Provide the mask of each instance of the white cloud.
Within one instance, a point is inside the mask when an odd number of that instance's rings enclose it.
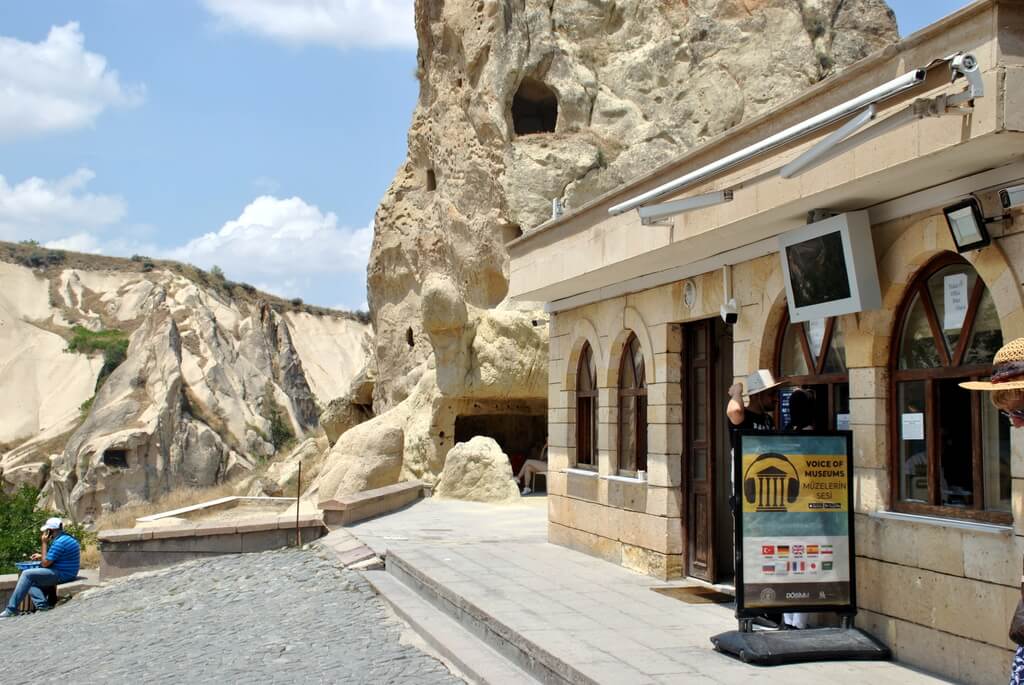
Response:
[[[283,296],[297,295],[320,289],[325,280],[350,280],[353,273],[364,274],[372,240],[372,227],[354,229],[339,226],[335,213],[327,213],[297,197],[282,199],[271,196],[260,196],[247,205],[238,218],[228,221],[216,233],[208,233],[166,253],[170,258],[193,263],[207,269],[215,264],[221,267],[229,279],[254,283],[259,287]]]
[[[332,45],[341,48],[359,47],[382,48],[414,48],[416,44],[413,13],[413,0],[201,0],[209,12],[220,19],[223,25],[266,36],[285,43],[298,44],[311,43]]]
[[[84,50],[84,38],[77,23],[71,22],[63,26],[53,26],[44,41],[37,43],[26,42],[10,37],[0,36],[0,140],[19,136],[74,129],[90,125],[105,108],[116,106],[133,106],[142,102],[143,87],[123,87],[116,71],[108,69],[105,57]]]
[[[64,178],[51,181],[33,176],[13,186],[0,174],[0,240],[34,239],[41,241],[49,241],[75,234],[84,234],[86,229],[95,229],[117,223],[125,214],[125,202],[118,196],[88,193],[85,188],[95,176],[93,171],[83,168]]]

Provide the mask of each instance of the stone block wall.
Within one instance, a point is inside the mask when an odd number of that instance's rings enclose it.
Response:
[[[884,641],[901,660],[964,682],[994,682],[1004,680],[1012,653],[1005,633],[1018,596],[1024,537],[1024,433],[1016,431],[1011,435],[1014,527],[980,525],[940,519],[923,520],[890,512],[889,357],[895,314],[914,275],[934,257],[953,248],[940,208],[873,228],[883,296],[883,309],[843,317],[849,373],[851,427],[854,437],[854,487],[860,624]],[[697,296],[688,307],[682,281],[554,314],[551,318],[549,540],[661,578],[679,577],[684,571],[682,460],[681,323],[718,316],[724,293],[720,271],[691,278]],[[733,332],[733,370],[738,381],[757,368],[771,368],[786,301],[778,256],[771,255],[733,266],[733,291],[742,312]],[[637,333],[647,361],[649,466],[646,483],[617,480],[617,392],[619,355],[631,330]],[[1024,225],[1018,215],[989,248],[964,255],[972,263],[994,297],[1005,341],[1024,335],[1024,313],[1020,274],[1024,267]],[[599,466],[595,473],[575,469],[575,373],[584,342],[591,344],[599,378]]]

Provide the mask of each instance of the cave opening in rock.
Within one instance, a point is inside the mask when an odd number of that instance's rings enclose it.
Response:
[[[485,436],[494,439],[509,458],[512,467],[513,475],[517,473],[527,459],[539,459],[547,437],[547,415],[525,414],[481,414],[479,415],[461,415],[456,417],[454,443],[465,442],[476,436]]]
[[[520,135],[554,132],[556,128],[558,113],[558,102],[557,97],[553,90],[541,81],[528,77],[523,80],[513,99],[512,108],[512,117],[515,134]]]
[[[502,227],[503,235],[503,241],[506,243],[523,236],[523,231],[521,225],[517,224],[507,224]]]
[[[410,348],[414,347],[415,342],[414,339],[414,335],[413,328],[409,327],[406,332],[406,340],[407,344]]]
[[[102,461],[104,465],[117,468],[128,468],[128,452],[124,449],[106,449],[103,454]]]
[[[425,185],[426,191],[431,192],[435,191],[437,186],[436,175],[434,169],[427,169],[425,176]]]

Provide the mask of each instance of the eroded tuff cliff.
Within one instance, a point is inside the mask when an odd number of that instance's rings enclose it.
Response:
[[[549,219],[554,198],[574,208],[762,112],[897,38],[894,15],[880,0],[416,0],[420,94],[408,137],[409,154],[378,209],[368,273],[369,302],[376,335],[373,361],[375,418],[339,438],[309,494],[327,499],[399,477],[443,481],[448,450],[478,434],[493,438],[514,463],[538,454],[545,440],[547,412],[547,318],[529,303],[508,303],[509,266],[505,243]]]
[[[899,37],[894,16],[883,0],[416,0],[420,96],[409,132],[409,153],[380,206],[368,272],[369,302],[376,332],[376,410],[385,410],[405,399],[423,375],[418,368],[434,356],[422,310],[423,286],[430,274],[445,275],[468,305],[487,311],[506,298],[509,274],[505,242],[549,218],[555,197],[574,207],[671,159],[788,98]]]
[[[320,409],[345,392],[370,353],[369,326],[343,314],[291,304],[185,266],[140,260],[128,261],[0,243],[0,395],[6,398],[0,426],[0,485],[9,488],[25,483],[44,487],[47,504],[84,520],[127,503],[144,501],[181,486],[204,486],[248,475],[259,462],[272,458],[290,435],[300,439],[318,433]],[[121,354],[108,352],[120,343]]]

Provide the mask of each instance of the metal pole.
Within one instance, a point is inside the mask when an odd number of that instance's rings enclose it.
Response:
[[[301,460],[298,465],[296,500],[296,541],[297,547],[301,547],[301,531],[299,523],[300,505],[300,499],[302,483],[301,472]]]

